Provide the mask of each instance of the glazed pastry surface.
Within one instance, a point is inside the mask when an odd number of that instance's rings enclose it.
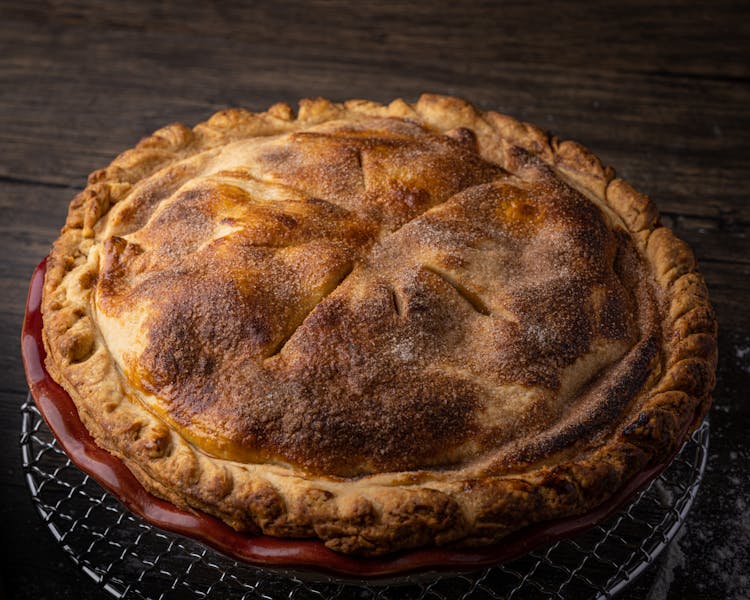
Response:
[[[177,124],[159,131],[91,177],[89,187],[72,201],[67,223],[50,256],[43,306],[49,370],[70,394],[98,444],[124,460],[148,490],[177,504],[213,513],[237,529],[283,536],[318,536],[336,551],[365,554],[450,542],[487,544],[526,524],[585,511],[599,503],[636,472],[677,446],[708,409],[715,365],[715,320],[690,250],[661,225],[653,205],[578,144],[550,139],[536,128],[496,113],[482,113],[456,98],[425,95],[417,104],[304,101],[297,116],[284,104],[260,114],[227,110],[191,130]]]

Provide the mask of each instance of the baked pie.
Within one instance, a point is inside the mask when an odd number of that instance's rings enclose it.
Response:
[[[177,124],[161,129],[90,176],[88,186],[72,200],[66,223],[48,259],[42,306],[47,369],[73,399],[83,422],[101,447],[123,460],[147,490],[183,508],[206,511],[240,531],[287,537],[316,537],[341,553],[372,555],[421,546],[490,544],[529,524],[590,511],[638,473],[672,454],[708,411],[716,363],[716,322],[691,250],[661,223],[654,205],[579,144],[548,137],[538,128],[450,97],[424,94],[417,103],[303,100],[296,115],[286,103],[261,113],[227,109],[192,129]]]

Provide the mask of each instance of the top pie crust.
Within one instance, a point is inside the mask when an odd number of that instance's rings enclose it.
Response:
[[[529,523],[581,513],[601,503],[634,474],[670,454],[708,410],[716,362],[716,325],[705,287],[689,248],[660,223],[654,205],[577,143],[548,137],[535,127],[448,96],[423,95],[417,103],[302,100],[296,118],[288,104],[278,104],[261,114],[228,109],[192,129],[177,124],[161,129],[89,177],[89,186],[72,201],[67,222],[49,257],[43,297],[44,335],[49,373],[66,389],[98,444],[123,460],[147,489],[181,507],[207,511],[241,531],[291,537],[319,537],[334,551],[371,555],[426,545],[491,543]]]

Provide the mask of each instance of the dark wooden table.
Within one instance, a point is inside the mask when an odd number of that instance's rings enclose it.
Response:
[[[400,96],[413,101],[422,90],[460,95],[485,108],[498,109],[585,144],[658,203],[668,223],[695,249],[710,287],[721,325],[719,378],[711,417],[712,447],[705,482],[679,543],[624,596],[631,598],[745,598],[750,596],[750,489],[747,472],[750,449],[750,309],[750,151],[750,10],[739,2],[693,3],[640,1],[613,4],[590,1],[561,3],[448,3],[266,2],[245,6],[219,2],[201,7],[144,2],[84,2],[0,2],[0,276],[2,316],[0,410],[0,524],[3,558],[0,568],[6,595],[15,598],[98,598],[106,596],[64,555],[34,511],[21,471],[19,407],[27,394],[19,354],[19,332],[28,277],[57,234],[73,194],[84,185],[86,175],[159,126],[178,120],[192,125],[224,107],[239,106],[260,110],[275,102],[320,95],[340,100],[355,96],[384,101]]]

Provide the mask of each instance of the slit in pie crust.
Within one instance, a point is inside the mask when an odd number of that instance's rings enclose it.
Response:
[[[288,105],[278,103],[263,114],[227,109],[192,129],[177,124],[161,129],[90,176],[87,188],[72,200],[66,224],[50,255],[43,296],[44,336],[49,373],[67,390],[96,442],[124,462],[148,490],[180,507],[208,511],[239,531],[289,537],[317,537],[338,552],[371,555],[420,546],[489,544],[528,524],[585,512],[603,502],[628,479],[673,451],[709,409],[716,362],[716,325],[706,288],[690,249],[661,224],[655,206],[578,143],[551,138],[533,126],[447,96],[423,95],[417,103],[303,100],[296,116]]]

